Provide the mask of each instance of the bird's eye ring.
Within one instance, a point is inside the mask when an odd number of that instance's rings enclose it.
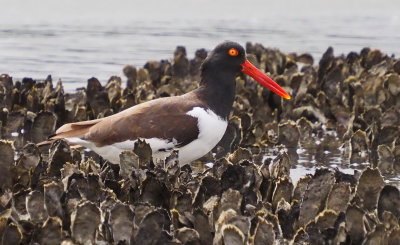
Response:
[[[230,50],[229,48],[228,54],[231,56],[238,56],[239,52],[237,49],[233,48],[231,48]]]

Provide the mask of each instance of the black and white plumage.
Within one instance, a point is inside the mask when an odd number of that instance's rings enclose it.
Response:
[[[49,140],[64,139],[70,143],[84,146],[94,151],[112,163],[119,164],[119,154],[125,150],[131,150],[138,139],[146,140],[152,149],[154,158],[163,158],[175,149],[179,149],[179,159],[181,166],[201,157],[210,151],[221,139],[226,131],[228,117],[232,107],[235,96],[235,78],[241,72],[248,74],[258,82],[286,99],[291,98],[282,88],[256,68],[247,60],[244,48],[237,43],[228,41],[220,44],[212,51],[202,64],[200,87],[190,92],[180,96],[161,98],[146,102],[132,107],[111,116],[95,120],[65,124],[59,128]]]

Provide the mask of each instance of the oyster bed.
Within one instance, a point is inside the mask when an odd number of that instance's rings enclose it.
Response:
[[[237,94],[226,134],[213,152],[187,166],[180,168],[176,160],[178,152],[173,152],[165,162],[152,162],[150,146],[140,141],[133,150],[121,153],[121,166],[109,164],[94,153],[70,147],[63,141],[56,141],[50,146],[37,147],[34,143],[43,141],[64,123],[104,117],[139,103],[159,97],[179,95],[196,88],[199,77],[199,66],[208,53],[203,49],[198,50],[193,59],[188,59],[184,47],[177,47],[172,60],[150,61],[141,69],[125,66],[126,86],[122,85],[122,78],[112,76],[104,87],[96,78],[90,78],[86,88],[79,89],[74,93],[64,93],[61,81],[54,87],[50,76],[43,80],[24,79],[16,82],[8,74],[0,77],[0,125],[1,129],[0,152],[0,242],[4,244],[292,244],[400,244],[400,194],[396,180],[400,174],[400,60],[365,47],[360,53],[352,52],[345,56],[334,56],[332,47],[327,50],[317,65],[309,54],[284,54],[277,50],[250,43],[246,46],[249,59],[267,72],[293,96],[293,100],[283,100],[243,76],[237,78]],[[294,181],[290,172],[300,166],[315,167],[315,172]],[[338,152],[348,159],[334,166],[320,155]],[[310,159],[301,157],[300,148],[314,153]],[[359,169],[350,174],[338,170],[355,166]]]

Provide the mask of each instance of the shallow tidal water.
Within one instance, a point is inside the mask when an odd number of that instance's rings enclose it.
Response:
[[[294,184],[301,178],[308,174],[313,175],[317,168],[326,167],[326,168],[337,169],[341,172],[346,174],[359,176],[362,170],[372,165],[368,162],[358,163],[351,163],[348,151],[348,149],[343,148],[339,148],[333,151],[329,150],[321,150],[306,148],[300,146],[296,149],[292,150],[285,148],[279,148],[279,152],[287,152],[292,161],[292,166],[290,170],[290,177]],[[396,174],[388,174],[382,173],[382,175],[386,184],[390,184],[400,188],[400,175]],[[275,159],[276,155],[276,149],[266,148],[265,158]]]

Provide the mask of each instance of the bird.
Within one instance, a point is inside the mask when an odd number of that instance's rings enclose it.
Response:
[[[135,105],[111,116],[93,120],[69,123],[62,126],[56,130],[55,134],[49,137],[50,141],[63,139],[72,145],[79,145],[90,149],[111,163],[120,164],[119,154],[126,150],[133,150],[135,143],[139,140],[143,140],[150,145],[153,155],[153,159],[164,159],[174,150],[178,150],[178,160],[181,167],[205,155],[215,147],[222,138],[227,128],[229,115],[232,108],[235,97],[236,77],[241,73],[247,74],[263,86],[286,99],[291,99],[290,95],[275,82],[252,64],[246,57],[246,51],[240,44],[230,41],[224,41],[216,46],[205,59],[200,67],[201,77],[198,88],[182,95],[170,97],[163,97]]]

